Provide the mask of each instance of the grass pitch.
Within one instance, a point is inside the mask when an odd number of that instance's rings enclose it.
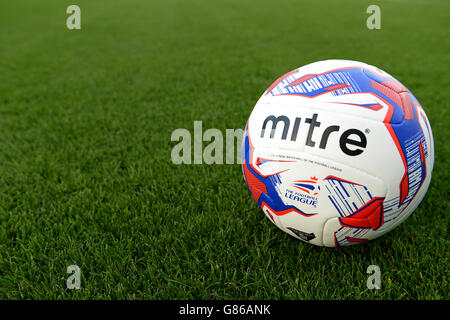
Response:
[[[81,8],[81,30],[66,29],[66,8],[72,1],[3,1],[0,11],[0,298],[73,299],[448,299],[449,223],[449,123],[450,7],[448,1],[376,1],[381,9],[381,30],[366,29],[366,8],[374,1],[196,1],[168,0],[76,1]],[[280,75],[304,64],[330,58],[359,60],[382,68],[404,83],[421,102],[433,127],[436,153],[435,166],[429,191],[417,211],[395,230],[373,242],[337,250],[312,246],[295,240],[272,225],[249,196],[239,165],[173,165],[170,159],[172,130],[180,127],[193,131],[193,120],[203,120],[203,128],[242,128],[261,93]],[[382,289],[373,291],[366,288],[366,268],[373,263],[381,267]],[[81,290],[66,290],[66,268],[74,263],[81,268]]]

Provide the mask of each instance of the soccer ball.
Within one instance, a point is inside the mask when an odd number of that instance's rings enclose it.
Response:
[[[252,111],[246,126],[242,146],[242,163],[244,177],[252,196],[265,214],[276,226],[292,236],[315,245],[334,247],[359,243],[374,239],[390,231],[407,218],[416,208],[424,197],[430,182],[434,159],[433,137],[428,119],[420,103],[404,85],[387,73],[373,66],[360,62],[344,60],[327,60],[310,64],[291,71],[278,79],[263,94]]]

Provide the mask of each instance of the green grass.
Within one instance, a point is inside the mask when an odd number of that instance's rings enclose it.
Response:
[[[2,1],[0,12],[0,298],[17,299],[243,299],[448,299],[449,237],[447,232],[449,207],[449,123],[450,7],[448,1],[375,1],[382,9],[382,30],[369,31],[366,27],[366,7],[374,1],[189,1],[179,0],[75,1],[82,9],[82,31],[68,31],[65,26],[66,8],[72,1]],[[179,128],[193,129],[193,120],[203,120],[203,128],[243,128],[251,110],[261,93],[279,76],[299,66],[315,61],[332,58],[359,60],[382,68],[403,82],[421,102],[432,124],[436,151],[435,166],[429,191],[417,211],[397,229],[373,242],[338,250],[313,246],[298,241],[274,227],[249,196],[239,165],[173,165],[170,160],[172,130]],[[82,270],[82,291],[66,290],[66,268],[75,263]],[[366,269],[371,263],[381,266],[382,290],[373,291],[366,289]]]

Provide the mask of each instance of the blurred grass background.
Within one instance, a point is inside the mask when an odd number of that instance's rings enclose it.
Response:
[[[310,1],[164,0],[76,1],[81,9],[81,30],[66,29],[66,9],[73,1],[4,1],[0,6],[0,298],[19,299],[339,299],[449,299],[448,289],[449,129],[450,2],[446,1]],[[173,165],[170,160],[172,130],[180,127],[193,131],[193,120],[203,120],[203,128],[243,128],[256,100],[275,79],[294,68],[315,61],[333,58],[359,60],[384,69],[406,85],[421,102],[432,125],[437,153],[431,186],[418,210],[396,230],[373,242],[340,250],[315,247],[298,241],[278,230],[267,220],[248,194],[239,165]],[[82,291],[66,290],[66,267],[76,263],[82,271]],[[381,266],[382,290],[373,291],[366,289],[366,269],[371,263]],[[371,4],[380,5],[382,30],[366,29],[366,8]]]

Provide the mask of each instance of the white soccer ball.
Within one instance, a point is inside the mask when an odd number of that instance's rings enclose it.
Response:
[[[313,63],[291,71],[274,82],[260,98],[248,119],[242,145],[242,161],[244,177],[252,196],[269,219],[278,227],[292,236],[315,245],[332,247],[353,244],[375,239],[396,227],[414,211],[424,197],[430,182],[434,159],[433,137],[428,119],[420,103],[406,87],[384,71],[361,62],[342,60],[327,60]]]

